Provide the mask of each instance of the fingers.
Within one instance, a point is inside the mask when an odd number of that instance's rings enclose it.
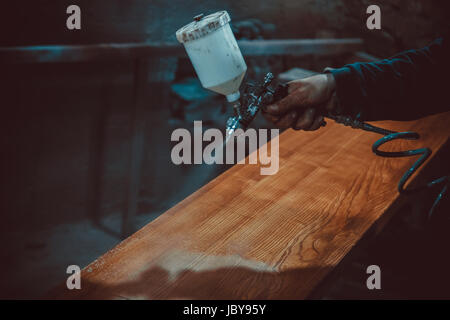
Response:
[[[263,109],[263,114],[265,118],[280,128],[284,128],[291,127],[296,130],[304,130],[309,131],[318,129],[325,123],[322,115],[334,109],[337,101],[335,94],[331,88],[328,75],[317,75],[305,79],[292,81],[288,83],[287,92],[287,96],[273,104],[268,106]]]
[[[320,114],[318,117],[317,115],[313,122],[311,126],[307,129],[304,130],[309,131],[313,131],[318,129],[325,124],[323,115],[322,117]]]
[[[325,103],[324,108],[327,111],[331,111],[335,109],[337,105],[337,96],[335,91],[331,96],[329,100]]]
[[[290,94],[294,91],[301,87],[302,85],[302,80],[300,79],[298,80],[293,80],[286,83],[288,86],[288,93]]]
[[[275,124],[278,128],[283,129],[291,127],[295,130],[313,131],[318,129],[324,125],[324,117],[320,114],[313,108],[309,108],[302,113],[298,110],[294,110],[282,116],[274,116],[270,114],[263,112],[264,117],[269,121]]]
[[[291,127],[295,130],[300,130],[311,131],[319,129],[323,125],[324,121],[324,117],[317,112],[314,108],[309,108],[302,113],[298,110],[294,110],[282,116],[276,116],[263,112],[263,116],[269,121],[275,124],[278,128],[283,129]]]
[[[287,96],[280,100],[275,104],[267,106],[265,111],[273,115],[281,115],[286,113],[295,108],[299,107],[306,106],[307,102],[306,95],[300,87],[296,90],[291,92]]]
[[[293,126],[294,131],[295,130],[300,130],[311,131],[319,129],[323,124],[324,122],[324,118],[320,113],[319,115],[317,110],[313,108],[307,108],[303,114],[299,116],[296,122]]]
[[[314,108],[307,108],[303,113],[298,119],[295,124],[294,123],[293,129],[298,130],[305,130],[309,128],[313,123],[315,118],[314,119],[315,113],[316,113]]]
[[[295,110],[292,111],[287,113],[281,117],[279,121],[276,122],[277,127],[278,127],[281,129],[283,129],[291,127],[296,123],[298,116],[298,112]]]
[[[295,110],[294,111],[286,113],[285,115],[273,115],[266,112],[262,112],[263,116],[270,122],[271,122],[277,126],[278,128],[283,129],[290,127],[296,122],[298,114]]]
[[[262,109],[262,114],[266,120],[275,124],[280,120],[280,116],[276,116],[266,112],[263,110]]]

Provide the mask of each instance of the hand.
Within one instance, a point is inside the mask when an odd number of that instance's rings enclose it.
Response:
[[[270,105],[263,109],[263,113],[264,117],[275,124],[278,128],[286,128],[291,127],[296,130],[303,130],[310,131],[320,128],[324,120],[323,115],[326,111],[330,111],[334,108],[336,99],[334,94],[335,90],[335,81],[332,74],[328,73],[311,76],[307,78],[292,81],[288,83],[288,95],[274,104]]]

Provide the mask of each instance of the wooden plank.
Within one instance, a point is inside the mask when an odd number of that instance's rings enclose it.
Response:
[[[376,226],[393,202],[399,199],[396,183],[415,158],[382,158],[371,153],[371,145],[380,135],[349,128],[330,121],[326,127],[315,132],[297,132],[289,129],[280,136],[280,170],[273,176],[261,176],[259,165],[236,165],[169,210],[82,270],[82,289],[70,291],[63,286],[51,293],[59,298],[109,298],[176,299],[181,298],[204,299],[304,299],[360,240],[369,228]],[[395,141],[385,146],[385,150],[398,150],[428,146],[436,152],[450,137],[450,112],[415,121],[405,122],[382,121],[377,124],[388,129],[419,132],[422,138],[418,141]]]
[[[79,45],[51,45],[16,47],[0,47],[0,63],[46,63],[59,62],[104,61],[130,59],[168,57],[172,56],[183,57],[187,56],[182,44],[176,43],[113,43],[111,44]],[[246,40],[238,41],[239,46],[244,55],[248,56],[275,55],[285,55],[302,56],[311,54],[320,55],[328,55],[348,53],[353,52],[362,48],[363,40],[350,38],[348,39],[294,39],[272,40]]]

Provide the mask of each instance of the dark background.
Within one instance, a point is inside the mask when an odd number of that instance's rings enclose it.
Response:
[[[233,21],[257,18],[264,22],[276,25],[276,38],[363,37],[369,43],[370,53],[383,56],[394,53],[402,49],[422,46],[438,35],[448,24],[448,1],[442,0],[423,1],[417,0],[383,0],[379,1],[349,0],[296,0],[276,0],[268,1],[246,0],[242,1],[192,0],[188,1],[178,0],[167,1],[161,0],[128,0],[124,1],[84,0],[72,1],[38,0],[25,2],[21,1],[11,2],[4,6],[1,13],[0,30],[1,45],[58,44],[157,41],[175,42],[175,31],[199,13],[209,13],[226,9],[231,15]],[[82,30],[71,33],[66,27],[66,8],[72,4],[80,6],[82,13]],[[367,17],[366,8],[373,3],[379,5],[382,12],[382,31],[371,31],[366,28],[365,23]]]
[[[129,149],[129,112],[133,97],[133,61],[114,62],[2,65],[1,79],[2,131],[2,173],[1,226],[2,248],[0,252],[0,297],[11,298],[37,297],[66,278],[65,269],[68,264],[86,265],[120,241],[120,215],[124,207]],[[108,1],[104,0],[52,1],[36,0],[3,3],[0,18],[0,46],[14,46],[60,44],[83,44],[121,42],[176,42],[175,31],[192,20],[196,14],[226,10],[230,13],[234,26],[254,18],[264,25],[249,38],[331,38],[362,37],[365,42],[365,51],[377,57],[385,57],[404,49],[422,47],[448,28],[450,16],[447,0],[419,1],[415,0],[371,1],[341,0],[332,1],[286,0],[202,1],[198,0],[150,1],[146,0]],[[181,101],[186,115],[182,120],[172,108],[181,102],[172,85],[195,75],[187,59],[168,57],[151,60],[149,74],[146,143],[139,202],[138,226],[144,225],[219,174],[226,167],[204,166],[177,167],[170,162],[170,134],[175,127],[192,127],[192,120],[202,119],[211,126],[224,127],[227,115],[223,110],[223,98],[210,95],[197,87],[198,100]],[[298,67],[319,71],[326,66],[339,66],[346,62],[343,57],[306,57],[301,59],[272,57],[247,60],[249,72],[257,76],[268,70],[279,72]],[[100,213],[104,228],[93,227],[90,209],[90,178],[93,173],[101,175]],[[382,30],[369,31],[366,27],[366,7],[371,4],[379,4],[382,14]],[[81,9],[81,30],[71,31],[66,28],[66,7],[76,3]],[[104,140],[102,166],[99,171],[92,168],[92,154],[100,146],[94,142]],[[261,126],[268,125],[258,120]]]

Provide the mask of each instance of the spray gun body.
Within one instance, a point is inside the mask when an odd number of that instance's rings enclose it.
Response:
[[[258,85],[246,84],[242,98],[239,89],[246,72],[247,67],[229,24],[231,20],[229,14],[225,11],[220,11],[207,16],[199,15],[194,17],[194,21],[176,31],[177,40],[183,44],[203,87],[226,96],[229,103],[233,105],[234,115],[228,119],[226,126],[226,142],[238,128],[246,130],[255,117],[257,113],[263,106],[281,99],[288,94],[287,86],[282,84],[277,85],[275,89],[271,85],[274,79],[272,72],[266,75],[262,84]],[[337,118],[332,115],[325,115],[341,123],[366,130],[359,121]]]
[[[244,59],[229,25],[230,17],[226,11],[220,11],[207,16],[199,15],[194,17],[194,21],[179,29],[176,33],[177,40],[183,44],[203,87],[226,96],[227,100],[233,107],[234,115],[228,119],[226,126],[226,142],[232,136],[237,129],[246,130],[263,104],[267,102],[268,94],[274,94],[269,87],[275,77],[271,73],[267,74],[262,84],[258,86],[247,84],[242,98],[239,89],[247,69]]]
[[[227,120],[227,140],[232,136],[236,129],[241,129],[246,130],[257,115],[258,111],[268,105],[280,100],[288,95],[288,85],[279,83],[274,85],[275,76],[270,72],[265,75],[264,81],[260,85],[247,84],[244,90],[244,93],[241,98],[241,102],[237,102],[232,106],[235,111],[235,115]],[[325,121],[321,124],[325,126]]]
[[[273,73],[267,73],[262,84],[260,85],[247,84],[241,99],[242,103],[238,101],[233,104],[234,115],[227,120],[226,127],[226,140],[227,142],[237,129],[242,129],[245,131],[256,116],[261,107],[265,104],[268,103],[274,93],[270,86],[274,78]]]

